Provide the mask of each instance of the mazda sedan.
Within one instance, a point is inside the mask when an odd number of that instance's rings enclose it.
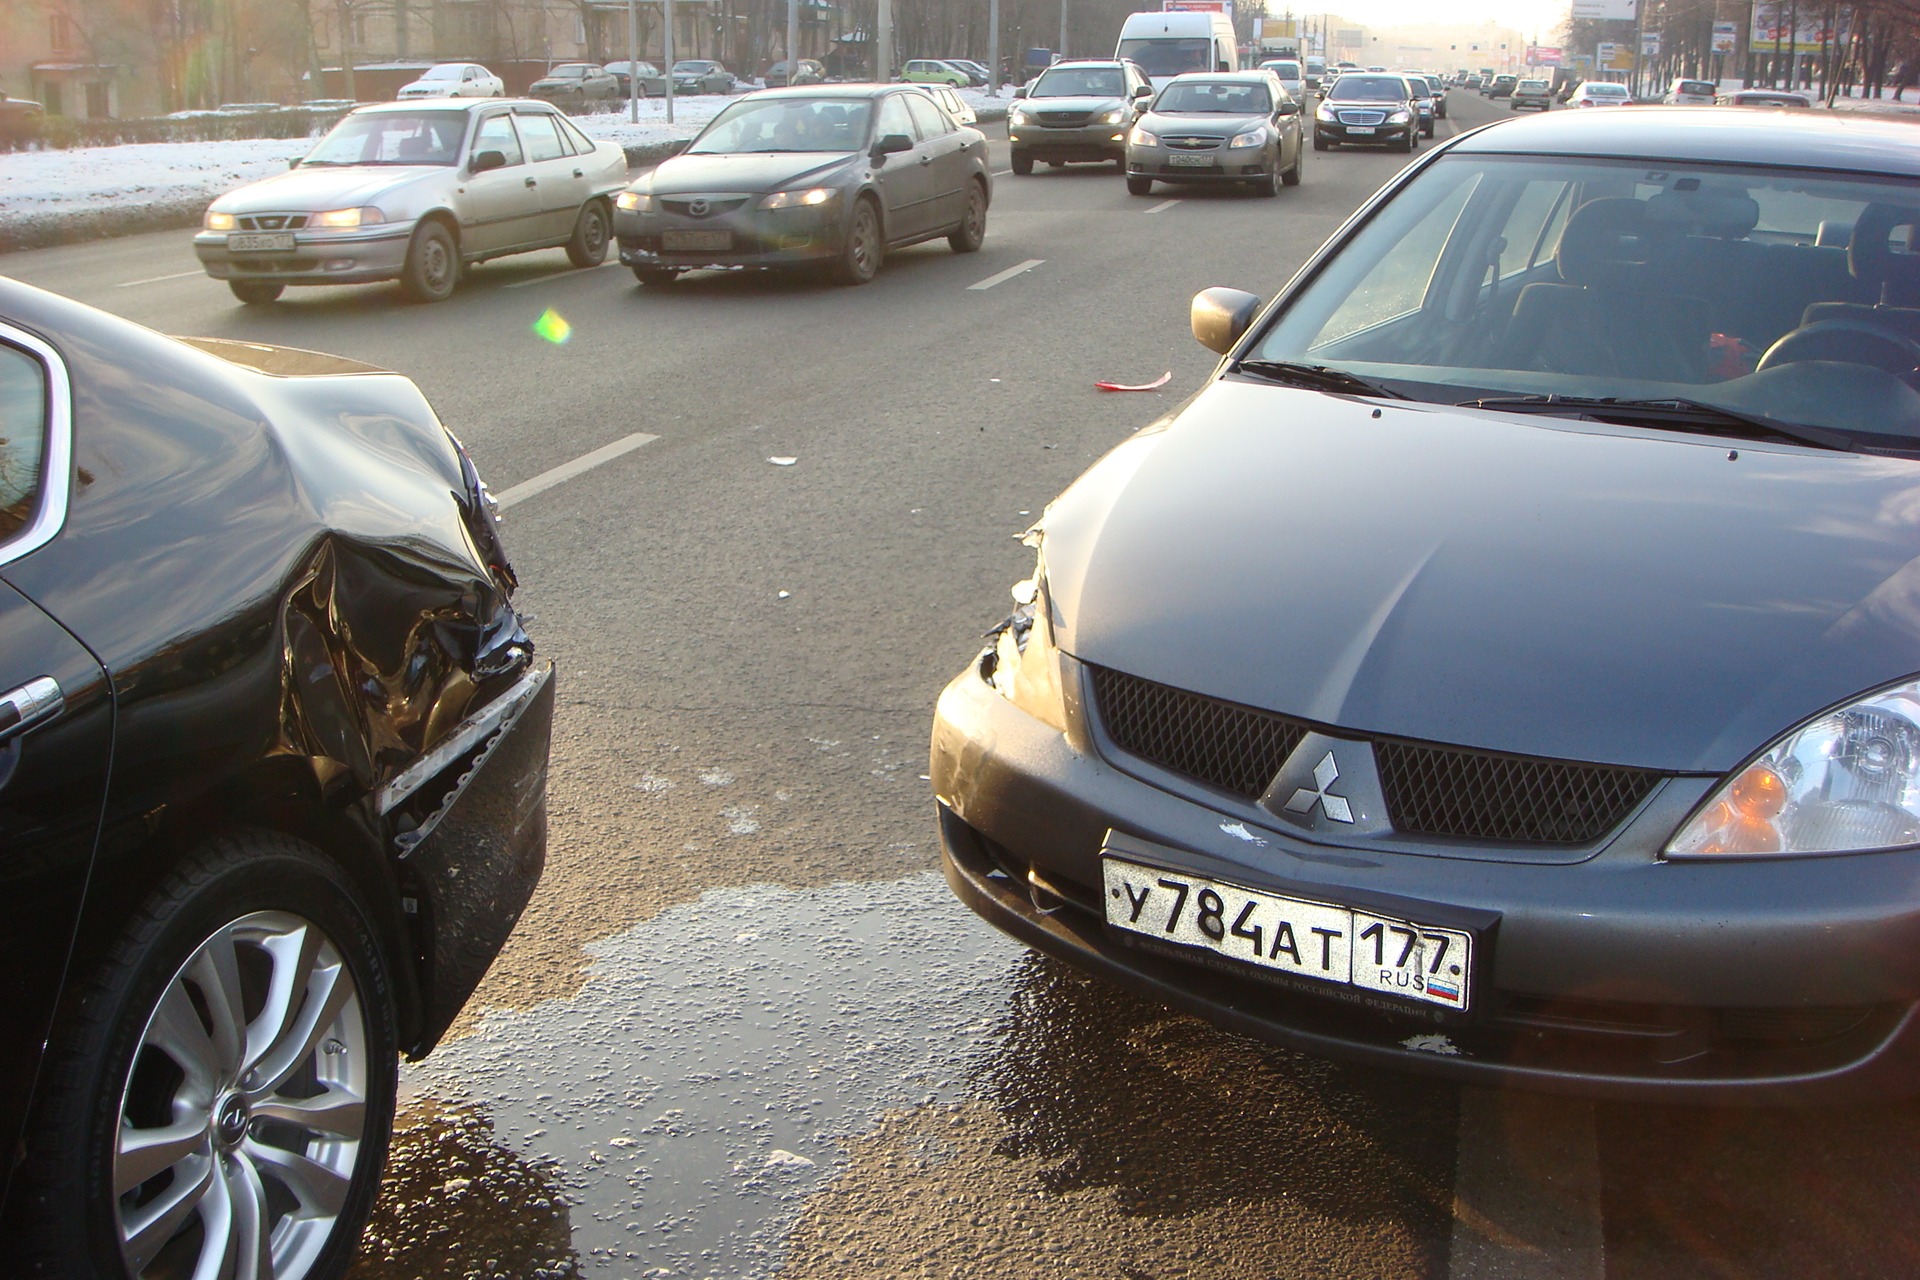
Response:
[[[943,236],[957,253],[975,253],[983,243],[992,187],[984,134],[955,122],[925,93],[910,85],[822,85],[758,91],[721,110],[684,152],[663,162],[617,197],[615,220],[621,260],[643,286],[665,286],[686,271],[709,267],[824,270],[844,284],[871,282],[889,250]]]
[[[348,115],[287,172],[223,194],[209,206],[193,248],[210,276],[225,281],[243,304],[271,304],[290,285],[338,285],[398,279],[406,296],[426,303],[450,298],[464,269],[496,257],[563,245],[576,267],[604,262],[610,236],[610,198],[626,182],[625,152],[614,142],[594,142],[549,104],[526,101],[395,103],[364,107]]]
[[[335,357],[226,340],[175,340],[50,294],[0,278],[0,886],[0,1201],[8,1276],[337,1278],[345,1272],[380,1184],[396,1096],[397,1054],[424,1055],[440,1040],[515,924],[543,871],[554,670],[536,655],[513,602],[516,580],[472,460],[408,379]]]
[[[1022,942],[1235,1030],[1315,1053],[1483,1082],[1643,1098],[1796,1101],[1911,1093],[1920,1086],[1920,263],[1907,247],[1920,223],[1920,156],[1901,122],[1659,108],[1513,119],[1452,140],[1393,180],[1269,303],[1228,288],[1195,299],[1192,330],[1223,361],[1194,399],[1106,455],[1048,507],[1027,537],[1036,558],[990,642],[939,697],[930,758],[948,882],[965,903]]]

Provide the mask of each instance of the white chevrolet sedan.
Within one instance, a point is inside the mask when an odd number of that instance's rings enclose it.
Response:
[[[418,79],[402,87],[395,96],[399,100],[430,98],[478,98],[501,97],[505,95],[504,81],[485,67],[477,64],[448,63],[432,67]]]
[[[361,108],[347,116],[288,171],[226,193],[210,204],[193,245],[210,277],[227,281],[236,297],[249,304],[273,303],[288,285],[332,285],[398,280],[405,294],[418,301],[440,301],[451,295],[464,268],[500,256],[564,245],[576,266],[596,266],[605,259],[611,231],[611,199],[627,182],[626,155],[616,143],[591,140],[551,104],[526,100],[453,102],[393,102]]]

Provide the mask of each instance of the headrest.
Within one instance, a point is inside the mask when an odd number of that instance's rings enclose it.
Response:
[[[1554,258],[1559,277],[1568,284],[1591,285],[1599,283],[1611,265],[1645,263],[1650,252],[1645,203],[1630,197],[1602,197],[1587,202],[1574,211],[1562,233]]]
[[[1699,186],[1686,190],[1668,189],[1655,194],[1647,202],[1647,218],[1657,231],[1674,230],[1682,234],[1727,239],[1743,239],[1757,224],[1760,214],[1757,202],[1742,190]]]
[[[1854,223],[1846,221],[1824,219],[1819,222],[1815,242],[1815,247],[1835,247],[1844,248],[1849,245],[1854,229]]]
[[[1874,203],[1864,207],[1858,216],[1848,248],[1849,271],[1854,278],[1874,284],[1891,284],[1908,289],[1920,286],[1920,252],[1913,252],[1913,231],[1920,223],[1920,209],[1888,204]],[[1907,251],[1896,253],[1890,242],[1893,232],[1902,227],[1908,228]]]

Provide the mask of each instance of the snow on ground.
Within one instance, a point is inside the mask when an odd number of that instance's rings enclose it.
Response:
[[[76,219],[133,227],[162,218],[189,216],[227,190],[286,170],[289,160],[310,150],[310,138],[141,144],[0,154],[0,242],[54,222]],[[642,99],[637,123],[629,121],[625,102],[615,110],[573,118],[590,137],[613,141],[625,148],[690,139],[731,99],[718,94],[674,98],[674,121],[668,124],[664,99]],[[962,90],[962,96],[979,105],[992,101],[980,90]]]

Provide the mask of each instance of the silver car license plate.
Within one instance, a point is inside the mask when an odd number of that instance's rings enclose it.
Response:
[[[1169,165],[1175,167],[1212,167],[1216,159],[1210,154],[1173,154],[1168,157]]]
[[[1106,924],[1160,941],[1203,950],[1239,963],[1340,986],[1360,988],[1458,1012],[1469,1009],[1475,938],[1470,932],[1415,923],[1344,906],[1254,890],[1208,878],[1151,867],[1105,854],[1102,859]]]
[[[662,232],[662,249],[669,252],[726,250],[731,248],[731,233],[724,230],[667,230]]]
[[[271,233],[230,233],[227,238],[227,246],[231,252],[292,251],[296,246],[294,233],[290,232]]]

